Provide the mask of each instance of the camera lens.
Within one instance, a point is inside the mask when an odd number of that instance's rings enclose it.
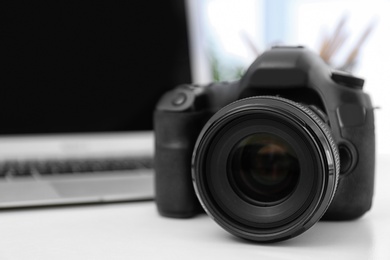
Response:
[[[252,203],[259,203],[259,205],[271,205],[277,203],[291,195],[297,184],[299,176],[299,162],[296,154],[292,147],[283,139],[273,134],[267,133],[258,134],[258,133],[244,138],[235,145],[231,152],[229,160],[232,163],[229,169],[231,185],[234,187],[236,192],[245,199]]]
[[[207,213],[222,227],[232,234],[247,239],[266,242],[283,240],[296,236],[309,228],[317,222],[325,212],[331,202],[337,186],[339,171],[339,155],[328,128],[311,110],[290,100],[274,97],[254,97],[237,101],[225,107],[212,116],[202,130],[195,145],[192,164],[192,174],[196,194]]]

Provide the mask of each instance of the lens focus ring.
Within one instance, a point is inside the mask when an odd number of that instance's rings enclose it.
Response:
[[[317,114],[307,107],[304,106],[296,102],[294,102],[290,100],[278,97],[271,97],[265,96],[262,98],[269,98],[283,101],[288,103],[298,108],[302,111],[309,115],[316,123],[321,129],[327,138],[327,140],[333,153],[334,157],[334,166],[335,164],[334,174],[337,176],[335,185],[335,189],[337,189],[338,182],[339,178],[338,178],[340,170],[340,158],[338,150],[336,145],[334,141],[328,126],[323,122]]]

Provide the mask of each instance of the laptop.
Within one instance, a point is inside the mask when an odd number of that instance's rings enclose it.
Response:
[[[95,4],[79,2],[56,2],[44,3],[40,1],[26,4],[13,3],[1,7],[6,13],[0,36],[0,130],[0,208],[7,208],[143,200],[154,199],[154,182],[153,157],[154,151],[153,128],[153,111],[161,95],[177,85],[191,81],[188,40],[187,18],[184,0],[156,1],[152,6],[147,1],[127,1],[120,3]]]

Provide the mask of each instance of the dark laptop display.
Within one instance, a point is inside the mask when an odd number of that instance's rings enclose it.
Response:
[[[103,3],[89,3],[81,1],[52,1],[10,2],[1,4],[0,45],[0,87],[2,99],[0,103],[1,134],[57,133],[144,130],[152,130],[152,112],[155,104],[162,93],[178,84],[191,82],[186,19],[184,1],[179,0],[167,1],[107,1]]]

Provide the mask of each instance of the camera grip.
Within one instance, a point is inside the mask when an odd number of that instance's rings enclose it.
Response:
[[[334,198],[323,218],[326,220],[348,220],[357,218],[361,216],[371,208],[374,187],[375,155],[375,139],[374,116],[373,108],[367,111],[365,124],[361,126],[347,127],[340,128],[342,136],[353,144],[358,154],[357,162],[355,167],[351,172],[344,175],[341,174],[337,190]]]
[[[155,182],[156,202],[159,213],[164,216],[178,218],[185,218],[194,216],[201,211],[201,207],[196,195],[192,184],[191,165],[191,160],[194,147],[197,138],[205,122],[210,116],[210,112],[206,111],[179,113],[156,110],[154,115],[155,129],[155,167],[156,171]]]

